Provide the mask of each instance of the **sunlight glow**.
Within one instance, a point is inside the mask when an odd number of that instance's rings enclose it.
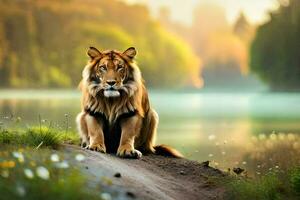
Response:
[[[197,5],[202,4],[215,4],[223,7],[226,13],[227,20],[231,23],[233,23],[239,15],[242,10],[251,23],[261,23],[268,19],[268,12],[277,8],[278,6],[278,0],[253,0],[249,1],[243,0],[184,0],[186,1],[180,0],[165,0],[161,1],[157,0],[123,0],[125,1],[132,4],[132,3],[145,4],[148,6],[152,15],[157,16],[161,7],[165,7],[169,8],[171,12],[171,16],[173,20],[187,24],[191,24],[193,16],[193,10]]]

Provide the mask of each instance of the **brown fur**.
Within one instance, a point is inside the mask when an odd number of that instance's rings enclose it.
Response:
[[[132,47],[122,53],[117,51],[105,51],[101,53],[96,48],[92,47],[88,50],[88,54],[91,59],[83,71],[83,78],[80,84],[80,88],[82,92],[82,112],[78,114],[76,121],[82,142],[82,145],[89,149],[104,152],[111,149],[111,142],[118,142],[118,147],[116,150],[117,155],[123,157],[138,158],[142,155],[140,151],[144,153],[155,153],[156,148],[160,154],[176,157],[183,157],[180,153],[167,146],[159,146],[155,147],[156,132],[158,123],[158,115],[150,106],[148,95],[139,69],[133,59],[136,54],[136,50]],[[116,139],[117,132],[107,133],[114,127],[120,127],[120,137]],[[106,141],[108,137],[118,141]]]

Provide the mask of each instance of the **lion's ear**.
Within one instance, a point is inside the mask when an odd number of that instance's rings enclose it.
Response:
[[[87,50],[87,55],[92,59],[97,58],[95,57],[100,57],[101,55],[101,53],[97,48],[93,47],[89,47],[88,52]]]
[[[123,52],[123,54],[130,58],[131,59],[132,59],[136,56],[137,52],[135,48],[133,47],[131,47],[129,48]]]

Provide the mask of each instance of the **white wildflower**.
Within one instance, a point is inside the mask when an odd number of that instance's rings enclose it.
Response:
[[[102,193],[101,195],[101,199],[106,200],[111,200],[112,198],[110,194],[108,193]]]
[[[39,176],[41,179],[48,180],[50,176],[50,174],[47,168],[43,167],[44,166],[40,166],[36,168],[36,172],[37,176]]]
[[[60,158],[59,158],[58,154],[52,154],[50,158],[52,162],[59,162]]]
[[[34,175],[31,169],[27,168],[25,168],[24,171],[25,176],[30,179],[31,179],[35,176]]]
[[[276,140],[277,139],[277,135],[274,133],[273,132],[270,136],[271,141],[272,140]]]
[[[258,138],[261,140],[262,140],[266,139],[266,135],[264,134],[259,134]]]
[[[20,163],[23,163],[24,161],[24,157],[22,153],[18,152],[14,152],[12,153],[15,158],[17,158]]]
[[[64,169],[69,168],[69,165],[67,161],[64,161],[56,163],[55,167],[56,166],[58,168]]]

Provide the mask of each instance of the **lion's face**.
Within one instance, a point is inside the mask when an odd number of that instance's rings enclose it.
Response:
[[[91,47],[88,52],[88,54],[92,60],[96,62],[91,75],[97,84],[97,89],[99,92],[103,92],[103,95],[108,98],[111,97],[117,97],[121,96],[121,92],[124,88],[124,83],[125,85],[130,73],[130,69],[129,62],[133,59],[136,54],[136,50],[132,47],[128,49],[123,53],[116,51],[106,51],[102,52],[102,53],[95,48]]]

